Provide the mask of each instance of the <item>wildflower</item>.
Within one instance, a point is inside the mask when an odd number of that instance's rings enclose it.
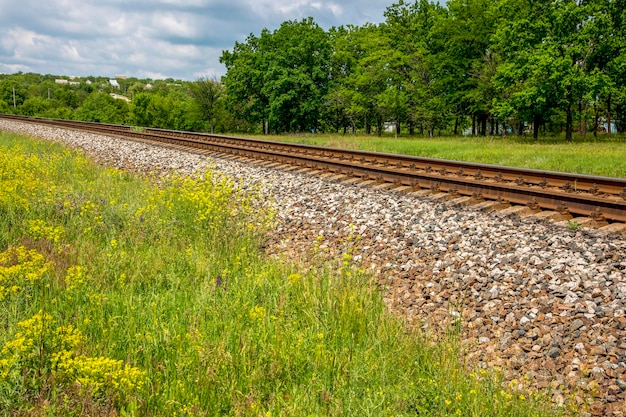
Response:
[[[262,306],[256,306],[249,310],[249,315],[252,321],[259,321],[263,320],[266,316],[266,309]]]
[[[66,290],[70,291],[77,288],[82,286],[85,282],[85,268],[81,266],[73,266],[68,269],[65,278]]]
[[[287,278],[289,282],[293,285],[302,280],[302,278],[299,274],[295,273],[291,274],[287,277]]]
[[[51,226],[47,224],[44,220],[30,220],[28,223],[28,230],[30,234],[35,240],[46,239],[54,243],[58,243],[64,236],[65,232],[63,226]]]

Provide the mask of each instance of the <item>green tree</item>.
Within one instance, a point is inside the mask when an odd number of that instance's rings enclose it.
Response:
[[[114,98],[108,94],[101,92],[94,92],[88,96],[80,107],[75,111],[75,117],[79,120],[106,123],[119,124],[123,124],[128,121],[129,115],[129,106],[125,101]]]
[[[201,77],[190,85],[190,92],[199,111],[202,116],[201,118],[209,121],[210,133],[214,133],[214,119],[219,110],[219,106],[221,105],[221,100],[224,94],[224,86],[215,78]]]
[[[300,21],[286,21],[271,35],[266,58],[269,62],[263,89],[269,100],[270,116],[281,132],[319,130],[319,121],[323,100],[328,90],[330,67],[330,45],[327,33],[315,23],[311,17]]]
[[[447,4],[447,13],[436,21],[432,36],[435,38],[433,49],[437,64],[436,76],[440,82],[439,100],[445,100],[446,106],[459,117],[469,115],[472,119],[472,133],[487,134],[487,126],[492,114],[491,108],[495,90],[491,85],[491,72],[496,58],[492,51],[491,40],[502,14],[500,3],[488,0],[449,0]]]
[[[250,123],[262,123],[263,133],[269,133],[269,98],[264,89],[265,75],[267,68],[267,62],[265,58],[263,45],[271,35],[268,30],[264,29],[259,38],[250,33],[245,43],[236,42],[232,52],[224,50],[219,61],[225,65],[227,71],[223,80],[227,94],[227,103],[232,111],[242,118]]]
[[[19,113],[28,116],[43,116],[45,112],[51,108],[51,102],[45,99],[38,97],[33,97],[25,100],[23,104],[18,109]]]
[[[0,100],[2,100],[9,104],[10,107],[14,108],[17,106],[21,106],[27,98],[27,91],[26,87],[22,84],[15,80],[15,76],[5,80],[0,84]]]
[[[382,28],[389,40],[388,61],[384,68],[394,79],[384,94],[387,102],[395,103],[392,117],[396,120],[396,132],[399,132],[399,120],[403,115],[409,126],[410,134],[414,134],[414,127],[419,124],[421,132],[425,126],[431,136],[436,128],[442,128],[448,112],[441,98],[442,78],[438,71],[438,62],[435,58],[436,43],[433,38],[433,28],[444,16],[440,5],[424,0],[418,0],[413,3],[399,2],[388,7],[385,13],[386,20]]]
[[[0,113],[2,113],[6,114],[10,112],[10,108],[8,104],[4,100],[0,100]]]
[[[227,72],[223,80],[231,107],[247,120],[254,122],[262,122],[264,132],[268,133],[270,124],[275,132],[306,131],[319,128],[320,122],[321,108],[328,89],[330,73],[330,45],[327,33],[317,25],[311,17],[300,21],[288,21],[283,23],[280,28],[272,32],[264,29],[258,38],[251,34],[245,43],[236,43],[232,52],[224,51],[220,59],[226,66]]]

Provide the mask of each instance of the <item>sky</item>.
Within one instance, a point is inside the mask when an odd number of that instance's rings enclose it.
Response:
[[[71,76],[108,76],[125,75],[129,77],[158,79],[171,78],[192,81],[202,77],[219,77],[225,73],[225,68],[218,60],[224,50],[232,50],[236,41],[243,42],[251,32],[258,36],[263,28],[275,31],[283,21],[313,17],[316,23],[326,30],[333,26],[383,22],[385,8],[396,0],[116,0],[0,0],[0,73],[32,72],[36,73]]]

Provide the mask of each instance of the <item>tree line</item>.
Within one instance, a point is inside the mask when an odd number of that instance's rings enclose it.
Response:
[[[226,132],[243,125],[243,121],[235,121],[222,105],[223,87],[219,81],[207,78],[200,78],[193,82],[172,79],[158,80],[130,78],[116,79],[114,84],[107,77],[63,77],[22,72],[14,74],[0,74],[0,113],[10,113],[31,116],[79,120],[108,123],[191,131],[215,131]],[[213,99],[208,99],[213,93]]]
[[[486,135],[529,134],[563,134],[570,141],[573,134],[623,133],[626,129],[626,0],[448,0],[445,5],[425,0],[406,2],[402,0],[387,7],[382,24],[347,25],[323,30],[312,18],[283,22],[277,30],[264,29],[222,53],[220,60],[227,70],[221,79],[201,78],[194,81],[121,79],[116,87],[103,77],[85,77],[78,82],[59,84],[52,75],[24,74],[0,75],[0,112],[156,127],[181,130],[241,133],[356,132],[381,135],[389,126],[398,134],[420,135],[461,134]]]
[[[229,106],[242,119],[262,125],[265,132],[340,131],[381,131],[391,121],[397,133],[406,128],[412,134],[459,133],[470,130],[472,134],[491,135],[523,131],[532,127],[532,134],[565,132],[566,139],[571,140],[573,131],[596,133],[605,126],[624,132],[626,125],[626,69],[625,34],[626,2],[621,0],[448,0],[445,5],[425,0],[410,2],[401,1],[387,7],[383,23],[340,27],[324,31],[311,19],[284,22],[277,30],[253,34],[220,57],[227,70],[223,81]]]

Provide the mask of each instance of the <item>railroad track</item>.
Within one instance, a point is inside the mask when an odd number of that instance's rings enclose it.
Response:
[[[11,115],[0,115],[0,117],[24,122],[37,123],[144,141],[155,142],[163,145],[190,148],[204,152],[215,152],[276,163],[293,165],[362,179],[408,191],[426,190],[430,193],[445,193],[444,198],[458,198],[460,203],[477,203],[484,200],[503,206],[510,205],[523,206],[535,212],[545,211],[550,215],[566,220],[575,216],[589,219],[593,224],[600,226],[610,222],[626,223],[626,179],[573,174],[407,156],[275,142],[207,134],[147,128],[141,129],[126,126],[64,120],[33,118]]]

